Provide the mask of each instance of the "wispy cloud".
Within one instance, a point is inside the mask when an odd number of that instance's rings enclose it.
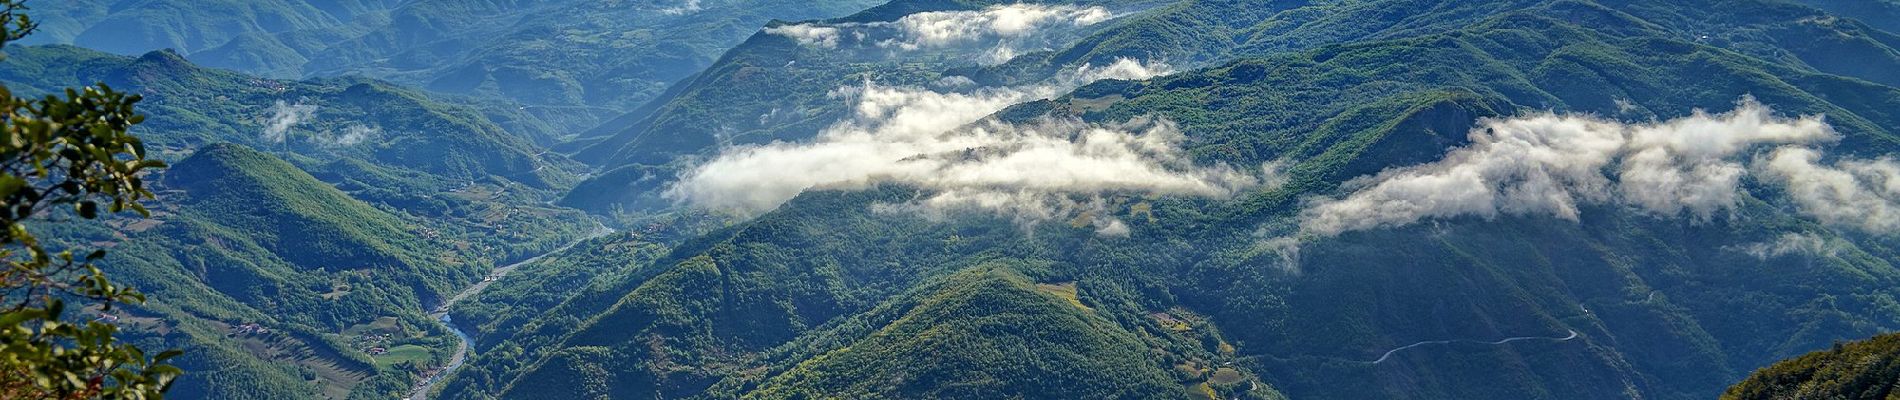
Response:
[[[1100,213],[1102,194],[1122,192],[1222,197],[1241,187],[1257,184],[1258,174],[1221,166],[1196,166],[1178,146],[1184,138],[1172,122],[1145,118],[1117,124],[1093,124],[1070,120],[1043,120],[1022,125],[979,120],[1010,105],[1053,96],[1097,79],[1141,79],[1167,72],[1167,68],[1123,59],[1111,66],[1079,68],[1047,85],[978,89],[967,92],[939,92],[920,87],[870,84],[836,89],[831,96],[851,102],[854,115],[827,128],[811,143],[780,143],[732,148],[684,174],[666,195],[697,207],[748,215],[770,210],[806,190],[816,188],[857,189],[880,183],[897,183],[926,189],[931,194],[908,203],[879,206],[884,211],[908,210],[935,216],[963,208],[1005,213],[1024,221],[1038,221],[1086,212],[1099,217],[1098,230],[1105,235],[1126,234],[1127,226]]]
[[[802,45],[811,47],[834,48],[838,46],[842,31],[839,27],[831,26],[822,26],[811,24],[793,24],[765,28],[764,32],[770,34],[784,36],[795,40]]]
[[[1847,159],[1841,160],[1830,166],[1821,163],[1822,153],[1817,149],[1788,147],[1777,150],[1756,165],[1765,180],[1784,186],[1788,196],[1801,212],[1825,224],[1855,228],[1871,232],[1887,233],[1900,232],[1900,164],[1889,158],[1869,160]]]
[[[1785,185],[1796,202],[1820,219],[1846,223],[1848,215],[1829,215],[1829,210],[1871,211],[1873,217],[1859,220],[1863,228],[1891,232],[1900,225],[1900,207],[1892,200],[1900,198],[1900,169],[1890,162],[1847,162],[1835,169],[1814,164],[1819,152],[1803,147],[1837,140],[1837,135],[1821,116],[1781,117],[1752,98],[1744,97],[1731,112],[1716,114],[1696,110],[1689,116],[1661,122],[1626,123],[1593,116],[1544,113],[1511,118],[1483,119],[1469,134],[1470,144],[1452,150],[1436,162],[1392,169],[1346,182],[1344,197],[1317,197],[1306,200],[1293,232],[1261,232],[1268,238],[1259,243],[1257,250],[1279,254],[1290,268],[1296,268],[1301,243],[1355,231],[1399,227],[1426,221],[1465,217],[1492,218],[1502,215],[1549,216],[1578,222],[1583,205],[1611,206],[1694,223],[1710,220],[1735,207],[1743,194],[1742,179],[1753,174]],[[1801,249],[1813,242],[1805,237],[1742,249],[1751,254],[1773,255]],[[1895,191],[1879,193],[1887,182],[1896,182]],[[1750,156],[1774,148],[1770,156]]]
[[[335,148],[353,146],[361,143],[372,137],[380,134],[380,128],[361,124],[352,124],[347,126],[340,132],[327,132],[322,135],[313,136],[309,139],[313,143],[326,148]]]
[[[701,0],[686,0],[681,4],[676,6],[663,8],[659,10],[660,13],[668,15],[682,15],[695,12],[702,10],[701,4]]]
[[[1837,245],[1830,243],[1826,238],[1812,232],[1785,233],[1771,241],[1753,243],[1728,249],[1738,251],[1764,260],[1772,258],[1794,255],[1801,255],[1830,257],[1836,255],[1840,249]]]
[[[294,104],[287,103],[282,100],[276,100],[270,110],[265,124],[265,128],[260,137],[265,143],[280,143],[284,142],[290,129],[296,125],[313,117],[318,108],[314,105]]]
[[[1090,26],[1113,18],[1114,14],[1101,7],[1085,7],[1069,5],[1012,4],[987,7],[980,10],[925,12],[908,15],[889,22],[855,23],[805,23],[767,28],[764,32],[792,38],[805,46],[823,48],[838,48],[845,45],[905,51],[954,48],[986,48],[980,61],[989,64],[1001,63],[1015,57],[1038,36],[1053,28]]]
[[[1745,150],[1759,146],[1812,143],[1834,139],[1834,132],[1820,117],[1782,118],[1752,99],[1743,99],[1731,113],[1710,114],[1699,111],[1688,117],[1657,123],[1623,123],[1585,115],[1540,114],[1516,118],[1483,120],[1470,134],[1471,144],[1448,153],[1442,160],[1422,165],[1395,169],[1349,182],[1345,187],[1352,193],[1343,198],[1320,198],[1311,202],[1301,216],[1301,233],[1328,237],[1342,232],[1408,225],[1423,220],[1472,216],[1487,218],[1503,215],[1546,215],[1576,221],[1580,204],[1624,205],[1661,216],[1684,216],[1704,221],[1737,203],[1740,178],[1747,173],[1738,156]]]
[[[1002,6],[993,6],[977,11],[953,11],[917,13],[900,18],[894,25],[899,31],[899,37],[880,42],[880,46],[893,46],[912,50],[929,47],[948,47],[1001,38],[1018,38],[1032,35],[1044,28],[1063,25],[1077,27],[1088,26],[1111,19],[1114,15],[1102,7],[1083,7],[1064,5],[1011,4]]]

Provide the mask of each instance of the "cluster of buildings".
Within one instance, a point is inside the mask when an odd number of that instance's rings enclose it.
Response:
[[[385,345],[390,339],[390,334],[386,333],[365,333],[356,339],[357,346],[368,346],[363,348],[366,354],[373,356],[385,354],[389,351]]]

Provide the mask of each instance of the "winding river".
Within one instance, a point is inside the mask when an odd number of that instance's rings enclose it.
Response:
[[[448,312],[451,307],[460,301],[478,294],[492,284],[521,266],[541,260],[549,255],[570,249],[587,240],[604,236],[615,231],[596,221],[596,229],[587,236],[574,240],[560,247],[524,260],[492,269],[486,276],[495,279],[485,279],[472,285],[457,293],[428,314],[459,339],[448,363],[441,369],[416,384],[405,399],[414,400],[424,400],[440,381],[464,365],[472,338],[454,324]]]

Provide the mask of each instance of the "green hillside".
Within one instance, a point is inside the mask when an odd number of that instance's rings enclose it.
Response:
[[[172,52],[153,52],[133,59],[69,46],[13,47],[0,67],[0,77],[15,93],[34,94],[99,81],[146,97],[139,109],[152,117],[134,129],[158,157],[176,164],[153,178],[163,191],[152,218],[117,221],[100,228],[58,223],[59,241],[111,246],[107,263],[116,278],[162,298],[121,315],[142,342],[191,350],[185,366],[208,373],[187,375],[174,391],[187,398],[384,398],[403,391],[426,370],[441,365],[456,342],[422,313],[483,276],[488,267],[552,249],[592,227],[580,214],[547,206],[545,197],[572,181],[575,165],[547,154],[534,144],[535,132],[511,131],[472,104],[431,97],[415,90],[361,78],[303,81],[276,80],[196,66]],[[404,360],[368,355],[371,347],[402,347]],[[242,333],[247,323],[268,329],[270,333]]]
[[[101,239],[113,244],[107,262],[114,277],[150,293],[156,301],[118,313],[137,338],[189,350],[186,366],[219,373],[185,376],[174,393],[181,396],[307,398],[314,395],[341,397],[355,390],[366,396],[403,385],[411,378],[403,370],[382,368],[355,343],[354,332],[389,331],[401,342],[439,348],[445,344],[420,310],[481,273],[484,264],[450,261],[472,258],[444,243],[417,235],[426,225],[385,212],[352,198],[283,161],[237,144],[208,145],[168,170],[160,183],[162,195],[152,219],[121,221]],[[239,328],[253,323],[270,331],[250,332]],[[280,385],[252,385],[273,380]]]
[[[1844,344],[1838,344],[1829,350],[1819,351],[1776,363],[1758,371],[1723,394],[1722,399],[1888,399],[1894,397],[1900,383],[1900,336],[1890,334]]]
[[[202,148],[191,157],[175,165],[164,176],[165,187],[185,192],[185,197],[176,204],[181,211],[214,222],[224,228],[245,233],[272,253],[310,269],[325,267],[341,268],[416,266],[423,264],[418,249],[397,247],[420,240],[405,225],[390,215],[351,198],[282,161],[238,145],[218,144]]]
[[[1158,398],[1179,395],[1182,387],[1151,357],[1141,340],[1064,294],[1058,285],[1037,286],[1005,265],[984,265],[956,274],[870,314],[868,320],[888,323],[872,334],[831,353],[817,356],[771,379],[748,397],[766,399],[827,397],[850,398]]]
[[[576,321],[554,321],[540,318],[550,314],[566,315],[549,311],[561,308],[581,307],[607,294],[608,288],[634,276],[655,259],[664,255],[666,247],[635,235],[615,233],[581,243],[575,247],[521,267],[508,275],[506,279],[496,281],[478,297],[458,305],[451,312],[457,322],[476,339],[475,348],[485,351],[496,348],[513,348],[534,344],[509,342],[512,338],[528,336],[521,332],[539,331],[546,324],[572,324]]]
[[[120,89],[139,92],[147,99],[139,106],[151,117],[134,129],[160,159],[177,160],[216,143],[236,143],[269,152],[358,199],[406,213],[443,221],[439,234],[473,241],[472,245],[494,248],[510,260],[536,250],[547,250],[589,229],[576,215],[544,205],[547,197],[573,183],[580,166],[539,148],[536,132],[508,128],[515,125],[474,105],[436,97],[385,82],[356,78],[297,81],[266,79],[230,71],[199,67],[170,52],[155,52],[133,59],[70,46],[15,47],[0,65],[0,80],[18,93],[37,93],[64,87],[102,82]]]
[[[446,386],[445,396],[465,396],[458,391],[580,394],[584,387],[559,383],[581,378],[565,372],[577,368],[646,365],[640,368],[613,367],[604,383],[621,395],[698,392],[714,382],[708,376],[738,372],[746,352],[756,352],[792,339],[797,334],[849,310],[860,310],[892,287],[863,287],[860,272],[891,261],[891,254],[860,249],[862,241],[847,231],[828,231],[822,226],[849,226],[897,230],[884,233],[890,237],[909,237],[912,227],[884,227],[862,211],[848,209],[810,210],[797,214],[822,220],[785,219],[775,223],[752,223],[686,242],[687,251],[675,247],[668,256],[653,260],[601,288],[590,288],[539,317],[541,321],[513,334],[522,350],[478,358],[469,372],[458,376]],[[544,365],[537,375],[514,377],[523,367]],[[758,242],[780,236],[797,242]],[[699,360],[676,364],[670,357]],[[910,258],[942,257],[911,253]],[[872,260],[845,254],[879,257]],[[679,354],[657,359],[655,354]]]

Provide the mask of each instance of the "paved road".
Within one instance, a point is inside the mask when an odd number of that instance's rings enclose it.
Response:
[[[596,230],[587,236],[577,239],[551,251],[511,264],[492,269],[486,276],[498,278],[494,280],[486,279],[468,287],[456,294],[428,314],[458,338],[457,346],[448,363],[444,368],[415,385],[407,399],[416,400],[425,400],[429,394],[442,379],[464,365],[471,337],[454,325],[448,312],[451,306],[464,299],[478,294],[499,278],[504,277],[521,266],[538,261],[549,255],[567,250],[587,240],[604,236],[615,231],[596,222]]]
[[[1512,337],[1490,342],[1486,342],[1474,340],[1447,340],[1425,341],[1404,346],[1393,349],[1385,353],[1376,360],[1370,362],[1370,364],[1379,364],[1391,358],[1394,354],[1404,350],[1427,345],[1461,343],[1470,343],[1490,345],[1501,345],[1515,341],[1532,340],[1548,340],[1561,342],[1572,340],[1580,336],[1576,331],[1570,330],[1569,335],[1561,338],[1555,337]]]

